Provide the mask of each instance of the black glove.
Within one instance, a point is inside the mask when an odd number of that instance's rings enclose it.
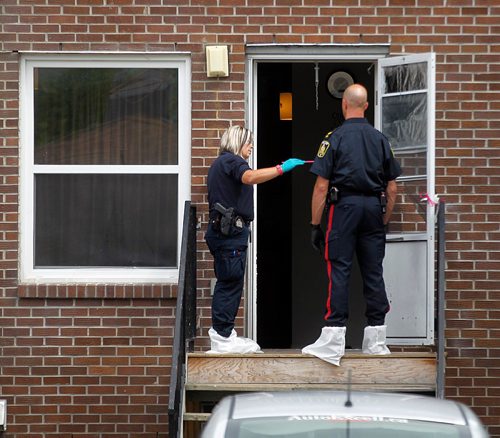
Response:
[[[311,243],[313,248],[323,254],[325,245],[325,236],[323,231],[321,228],[320,224],[311,224]]]

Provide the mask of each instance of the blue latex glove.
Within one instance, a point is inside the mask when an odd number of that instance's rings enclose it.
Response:
[[[295,158],[291,158],[281,163],[281,167],[284,173],[292,170],[297,166],[305,164],[305,161],[300,159]]]

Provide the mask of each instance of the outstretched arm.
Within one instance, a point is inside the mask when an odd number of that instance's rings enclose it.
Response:
[[[268,181],[277,177],[283,173],[279,171],[278,166],[272,167],[252,170],[248,170],[243,173],[242,180],[243,183],[248,185],[259,184]]]
[[[281,164],[274,167],[265,168],[253,170],[250,169],[244,172],[242,176],[242,183],[249,185],[258,184],[266,182],[279,176],[286,172],[293,170],[296,166],[303,165],[306,161],[295,158],[290,158]]]

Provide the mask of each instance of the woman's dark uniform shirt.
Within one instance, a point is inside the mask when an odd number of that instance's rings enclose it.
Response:
[[[382,133],[371,126],[365,118],[349,118],[339,128],[327,134],[320,146],[316,159],[311,167],[310,172],[329,180],[340,192],[345,191],[366,194],[380,193],[385,190],[388,181],[396,179],[402,172],[399,164],[395,159],[388,140]]]
[[[214,162],[210,168],[208,174],[208,197],[210,213],[211,218],[214,213],[214,207],[215,203],[219,203],[225,208],[235,208],[235,214],[242,217],[247,222],[254,220],[253,190],[253,186],[242,183],[242,176],[244,172],[251,169],[245,159],[238,155],[233,154],[229,152],[223,152]]]

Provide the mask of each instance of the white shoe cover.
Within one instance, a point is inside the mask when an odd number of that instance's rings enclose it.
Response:
[[[208,354],[248,353],[262,353],[259,345],[251,339],[237,336],[236,331],[233,329],[229,337],[224,337],[220,335],[212,328],[210,328],[208,333],[211,341],[211,350],[207,351]]]
[[[367,354],[380,355],[387,355],[391,354],[390,350],[386,345],[386,325],[382,325],[380,326],[369,326],[365,327],[364,332],[364,336],[362,345],[362,349],[363,353]]]
[[[339,366],[341,359],[345,352],[345,341],[346,327],[322,327],[322,333],[315,343],[307,346],[302,349],[302,353],[313,355],[334,365]]]

